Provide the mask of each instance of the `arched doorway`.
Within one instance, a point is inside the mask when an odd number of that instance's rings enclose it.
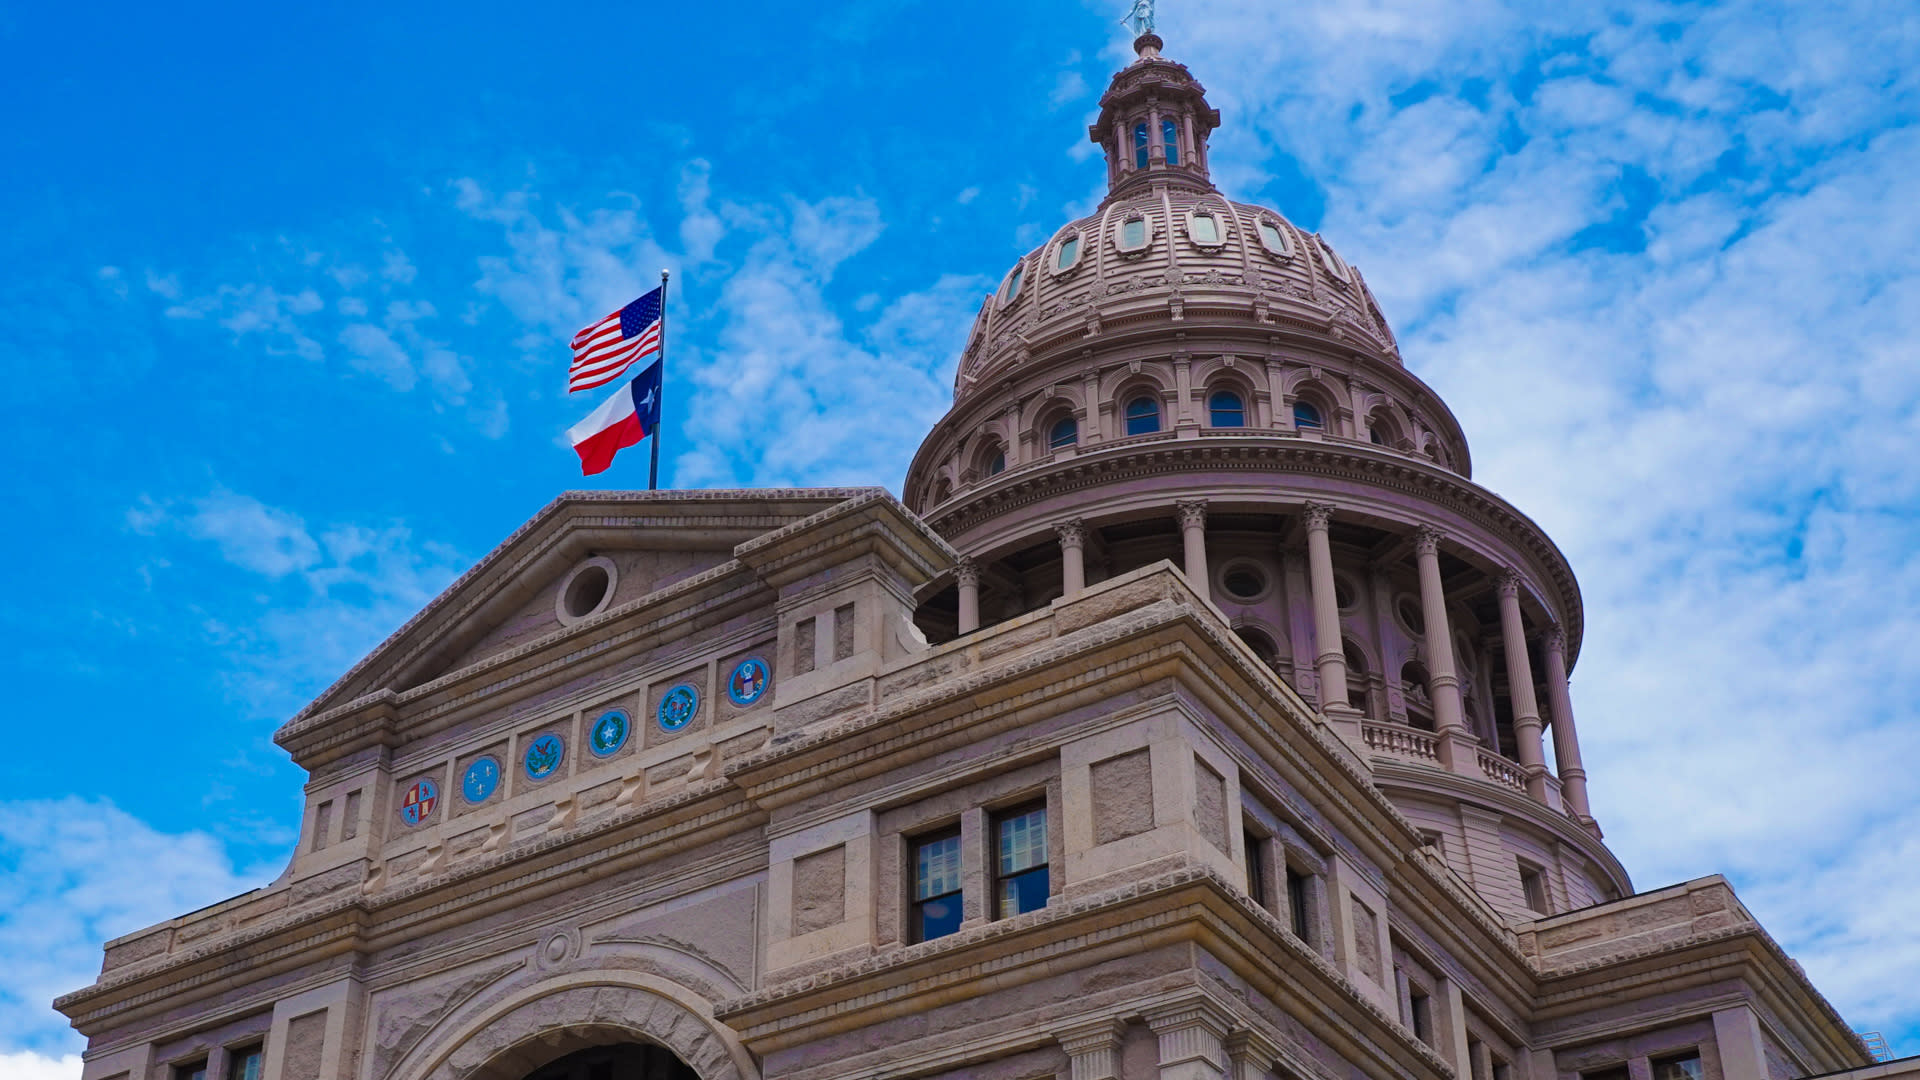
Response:
[[[528,1073],[525,1080],[700,1080],[698,1074],[671,1051],[655,1045],[631,1042],[581,1049]]]

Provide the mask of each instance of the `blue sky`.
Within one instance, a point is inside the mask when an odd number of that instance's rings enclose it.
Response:
[[[0,1067],[71,1076],[78,1042],[44,1001],[91,978],[102,939],[234,893],[276,873],[295,834],[301,777],[269,740],[278,724],[555,493],[582,484],[560,433],[591,407],[561,393],[569,334],[675,268],[666,479],[682,486],[898,482],[920,433],[945,409],[955,353],[980,297],[1019,254],[1096,201],[1103,179],[1084,128],[1125,48],[1120,3],[577,5],[558,17],[515,4],[0,8],[0,73],[12,123],[0,174],[0,360],[10,375],[0,435],[10,469],[0,611],[14,750],[0,764]],[[1920,758],[1920,361],[1919,16],[1877,3],[1507,3],[1496,0],[1161,0],[1161,33],[1224,111],[1213,154],[1221,187],[1319,230],[1369,274],[1414,368],[1449,399],[1474,446],[1478,478],[1534,515],[1565,547],[1586,589],[1590,629],[1574,687],[1598,817],[1642,888],[1722,870],[1854,1024],[1920,1053],[1920,939],[1907,898],[1920,888],[1920,812],[1904,764]],[[603,486],[644,486],[644,456],[628,455]]]

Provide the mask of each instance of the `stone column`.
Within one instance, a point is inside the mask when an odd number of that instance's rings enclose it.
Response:
[[[1070,598],[1079,594],[1085,588],[1084,551],[1086,530],[1082,519],[1075,518],[1055,525],[1062,549],[1063,565],[1063,595]]]
[[[1146,1015],[1146,1022],[1158,1039],[1158,1080],[1224,1080],[1227,1071],[1224,1041],[1229,1029],[1225,1019],[1209,1001],[1192,1000],[1163,1007]]]
[[[1475,741],[1465,727],[1464,712],[1438,558],[1438,547],[1443,534],[1430,526],[1423,525],[1417,530],[1415,544],[1429,679],[1428,692],[1433,704],[1441,761],[1446,768],[1457,773],[1475,773],[1479,767],[1472,748]]]
[[[1117,1019],[1105,1019],[1056,1030],[1052,1033],[1071,1060],[1071,1080],[1119,1080],[1120,1051],[1125,1025]]]
[[[1542,728],[1527,649],[1524,625],[1518,599],[1521,580],[1516,570],[1505,569],[1496,577],[1503,640],[1516,740],[1529,794],[1544,805],[1546,798],[1546,770],[1542,742]]]
[[[958,632],[963,635],[979,629],[979,566],[971,557],[964,557],[956,563],[955,574],[958,592]]]
[[[1169,429],[1197,428],[1199,423],[1193,407],[1193,393],[1190,356],[1183,351],[1174,355],[1176,408],[1169,420]]]
[[[1211,599],[1205,543],[1206,502],[1199,500],[1184,500],[1176,502],[1176,510],[1183,541],[1183,569],[1191,587],[1203,597]]]
[[[1553,739],[1565,803],[1575,817],[1583,822],[1591,822],[1585,771],[1582,764],[1570,696],[1566,658],[1566,636],[1563,628],[1556,623],[1547,633],[1545,661],[1548,693],[1553,715]]]
[[[1308,502],[1304,510],[1307,532],[1310,587],[1313,601],[1316,648],[1316,659],[1322,712],[1349,708],[1348,688],[1328,529],[1332,507]]]
[[[1281,1057],[1280,1049],[1270,1040],[1252,1029],[1241,1029],[1225,1039],[1224,1047],[1228,1058],[1230,1080],[1265,1080]]]

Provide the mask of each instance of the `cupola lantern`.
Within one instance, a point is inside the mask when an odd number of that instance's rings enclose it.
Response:
[[[1207,167],[1208,135],[1220,124],[1220,113],[1206,102],[1204,89],[1184,65],[1161,58],[1162,39],[1149,30],[1133,42],[1138,59],[1116,75],[1101,101],[1101,115],[1089,131],[1091,141],[1102,145],[1108,165],[1110,198],[1144,185],[1163,183],[1213,191]]]

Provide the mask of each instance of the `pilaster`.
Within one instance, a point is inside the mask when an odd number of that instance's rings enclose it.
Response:
[[[1196,998],[1162,1007],[1146,1014],[1145,1020],[1158,1039],[1158,1080],[1225,1080],[1227,1061],[1224,1040],[1231,1029],[1230,1018],[1208,999]]]
[[[1126,1024],[1117,1019],[1102,1019],[1055,1030],[1053,1035],[1071,1060],[1071,1080],[1119,1080],[1120,1050]]]

